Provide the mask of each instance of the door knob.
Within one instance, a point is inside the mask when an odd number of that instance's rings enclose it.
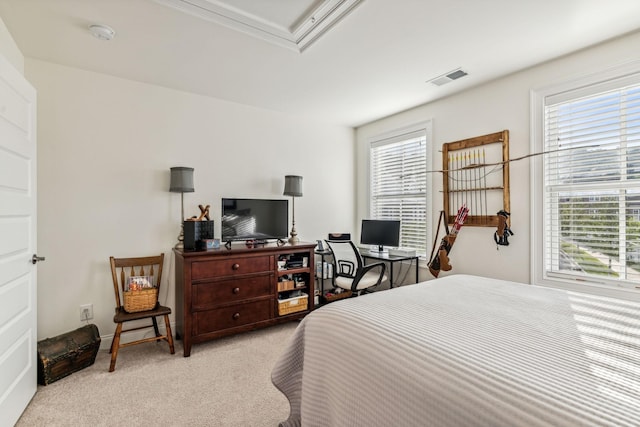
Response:
[[[33,254],[31,261],[33,265],[40,261],[45,261],[45,257],[41,257],[36,255],[38,254]]]

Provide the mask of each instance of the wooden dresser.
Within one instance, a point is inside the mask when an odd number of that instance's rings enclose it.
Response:
[[[190,252],[174,249],[176,259],[175,276],[176,304],[176,337],[183,340],[184,357],[190,356],[191,345],[224,336],[268,326],[278,323],[302,318],[314,308],[314,253],[315,243],[304,243],[279,245],[274,243],[252,246],[234,243],[230,249],[224,248],[202,251]]]

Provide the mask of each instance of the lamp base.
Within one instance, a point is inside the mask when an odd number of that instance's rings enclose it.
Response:
[[[179,235],[177,239],[179,241],[178,242],[174,247],[174,248],[179,249],[184,249],[184,225],[185,224],[181,223],[181,230]]]
[[[290,237],[287,241],[291,244],[296,244],[300,241],[298,237],[297,238],[297,233],[295,229],[295,225],[291,228]]]
[[[293,236],[289,238],[288,241],[291,244],[295,244],[299,243],[300,240],[299,239],[297,236],[293,237]]]

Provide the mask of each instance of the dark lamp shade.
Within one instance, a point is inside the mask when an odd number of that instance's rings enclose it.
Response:
[[[169,192],[177,192],[181,193],[188,192],[194,192],[193,173],[194,169],[189,167],[170,167],[171,173],[170,188]]]
[[[302,196],[302,177],[293,175],[285,175],[285,185],[283,195],[287,196],[300,197]]]

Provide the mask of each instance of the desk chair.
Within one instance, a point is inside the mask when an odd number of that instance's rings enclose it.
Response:
[[[147,342],[164,340],[168,342],[171,355],[175,353],[169,318],[171,308],[160,305],[157,300],[161,283],[164,254],[157,256],[130,258],[118,258],[110,257],[110,263],[116,302],[115,313],[113,320],[117,325],[110,349],[111,357],[109,372],[114,372],[118,352],[120,348]],[[125,286],[130,276],[151,276],[158,291],[155,296],[155,306],[149,310],[131,312],[127,312],[123,306]],[[149,328],[154,328],[155,336],[140,339],[120,344],[121,334],[132,331]],[[131,328],[123,329],[123,323],[151,318],[152,323]],[[157,320],[157,316],[163,316],[167,335],[162,335],[159,331]]]
[[[327,244],[333,255],[334,273],[333,281],[334,285],[343,289],[352,291],[354,295],[366,292],[369,288],[378,285],[387,279],[385,273],[386,265],[382,262],[365,265],[359,251],[351,240],[341,241],[326,240]]]

